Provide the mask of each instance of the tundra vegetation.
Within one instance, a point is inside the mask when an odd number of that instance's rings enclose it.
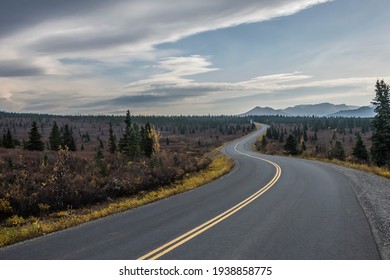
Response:
[[[231,166],[231,162],[216,156],[215,150],[227,141],[235,139],[252,131],[254,127],[247,118],[228,116],[175,116],[171,117],[153,116],[131,116],[130,111],[124,116],[61,116],[30,114],[23,114],[0,112],[0,126],[3,136],[0,140],[0,216],[1,230],[10,235],[15,235],[16,230],[25,225],[41,225],[38,221],[45,219],[60,220],[82,208],[92,208],[103,203],[113,203],[121,199],[131,197],[137,201],[142,201],[147,193],[153,193],[154,198],[162,195],[156,193],[173,194],[194,185],[194,180],[201,184],[202,178],[191,177],[192,173],[210,180],[227,172]],[[177,182],[184,182],[184,187],[177,187]],[[205,170],[211,174],[201,174],[202,170]],[[95,213],[97,218],[103,215]],[[67,227],[61,225],[57,228]]]

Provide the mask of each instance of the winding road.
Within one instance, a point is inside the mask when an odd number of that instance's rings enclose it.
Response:
[[[260,130],[225,146],[225,152],[236,161],[236,166],[232,172],[215,181],[194,190],[116,215],[101,219],[73,228],[0,249],[0,259],[164,259],[296,259],[303,260],[316,259],[379,259],[380,257],[367,220],[348,183],[345,176],[326,165],[310,161],[285,157],[263,155],[252,151],[252,145],[256,137],[265,131],[264,125]]]

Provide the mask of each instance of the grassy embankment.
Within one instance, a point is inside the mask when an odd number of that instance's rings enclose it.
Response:
[[[68,228],[90,221],[128,210],[134,208],[196,188],[214,180],[228,173],[232,168],[234,164],[233,160],[223,155],[219,155],[214,157],[211,163],[203,170],[193,174],[189,174],[183,179],[176,182],[169,186],[163,186],[155,190],[140,193],[132,197],[119,199],[111,202],[104,203],[86,208],[75,210],[57,212],[44,217],[30,217],[27,222],[11,227],[0,227],[0,247],[16,243],[25,240]],[[19,222],[15,221],[16,225]]]
[[[390,178],[390,170],[386,168],[372,165],[363,164],[346,161],[341,161],[336,159],[328,160],[330,159],[318,158],[308,158],[306,159],[313,160],[321,161],[325,162],[335,164],[349,168],[371,173],[379,175],[388,178]]]

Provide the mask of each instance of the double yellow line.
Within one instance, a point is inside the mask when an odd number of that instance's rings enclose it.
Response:
[[[226,219],[246,206],[255,200],[263,194],[273,186],[277,182],[281,175],[281,169],[279,165],[271,161],[258,157],[248,154],[242,152],[237,150],[237,146],[245,140],[243,140],[235,145],[234,150],[240,154],[253,158],[264,161],[274,166],[276,170],[274,177],[263,187],[258,191],[241,202],[237,204],[228,210],[208,221],[193,229],[171,241],[156,249],[138,258],[140,260],[147,260],[145,259],[153,260],[157,259],[204,232],[214,226]]]

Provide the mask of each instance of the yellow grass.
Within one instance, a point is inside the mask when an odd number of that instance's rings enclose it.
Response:
[[[93,220],[141,206],[164,198],[190,190],[203,185],[216,179],[229,172],[232,168],[234,164],[232,160],[226,156],[219,155],[214,158],[207,168],[194,174],[190,174],[185,178],[176,182],[170,186],[165,186],[153,191],[143,192],[133,197],[119,199],[115,201],[87,208],[76,210],[58,212],[41,219],[31,217],[26,224],[12,227],[7,227],[3,225],[0,228],[0,247],[16,243],[24,240],[29,239],[74,226]]]
[[[347,161],[342,161],[334,159],[332,160],[315,158],[315,160],[319,160],[335,164],[349,168],[376,174],[385,177],[390,178],[390,170],[386,168],[372,165],[363,164],[355,163]]]

